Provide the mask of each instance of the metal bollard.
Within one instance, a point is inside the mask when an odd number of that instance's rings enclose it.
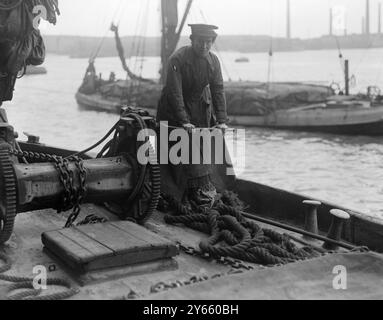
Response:
[[[318,234],[318,224],[317,209],[322,203],[318,201],[312,200],[306,200],[302,202],[305,208],[305,230],[314,234]],[[304,235],[303,238],[307,240],[313,240],[313,238]]]
[[[344,222],[345,222],[350,219],[350,215],[346,212],[342,210],[337,209],[333,209],[329,211],[331,212],[330,213],[333,217],[332,223],[329,230],[327,237],[327,238],[339,241],[341,240],[342,231]],[[338,246],[337,245],[326,242],[323,244],[323,248],[327,250],[337,250]]]

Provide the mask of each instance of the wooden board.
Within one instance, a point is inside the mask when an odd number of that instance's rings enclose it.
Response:
[[[89,225],[52,231],[43,233],[42,237],[42,241],[46,249],[52,253],[66,264],[78,272],[85,272],[144,263],[174,257],[179,253],[177,247],[171,242],[136,224],[126,221],[120,221]]]

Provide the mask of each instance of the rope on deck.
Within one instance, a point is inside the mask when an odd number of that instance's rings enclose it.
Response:
[[[63,291],[47,295],[40,295],[44,291],[41,289],[35,289],[33,283],[34,279],[32,278],[15,276],[9,275],[4,275],[4,273],[11,270],[12,266],[11,261],[8,256],[0,252],[0,261],[4,261],[4,265],[0,267],[0,280],[13,283],[12,285],[7,288],[8,297],[7,295],[6,300],[61,300],[69,298],[73,296],[80,291],[76,288],[72,288],[70,282],[64,279],[56,278],[48,278],[46,284],[50,286],[60,286],[65,287],[68,289]],[[10,293],[16,290],[20,290],[23,289],[28,289],[16,294],[10,295]]]
[[[219,259],[222,257],[228,257],[252,263],[264,265],[280,265],[301,260],[312,258],[320,255],[320,253],[310,246],[299,248],[287,237],[273,230],[261,228],[256,222],[245,219],[240,212],[243,208],[243,204],[234,193],[228,192],[224,192],[219,199],[210,210],[202,209],[192,204],[184,205],[171,196],[163,195],[166,208],[173,213],[165,215],[164,219],[166,223],[174,225],[181,224],[193,229],[210,235],[209,239],[201,241],[199,247],[203,254],[206,254],[215,259]]]

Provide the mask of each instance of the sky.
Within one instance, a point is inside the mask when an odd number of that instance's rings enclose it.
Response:
[[[61,15],[56,26],[42,25],[43,34],[94,36],[113,36],[108,30],[111,21],[119,23],[121,35],[133,35],[160,36],[160,0],[59,0]],[[232,35],[270,35],[276,37],[286,35],[286,6],[287,0],[194,0],[192,8],[186,23],[207,23],[219,26],[219,34]],[[365,14],[366,0],[290,0],[291,14],[291,37],[308,38],[329,34],[329,11],[331,7],[340,12],[347,29],[347,33],[360,33],[362,29],[362,18]],[[382,0],[370,0],[370,6],[371,32],[376,32],[378,23],[378,5]],[[179,0],[179,12],[183,12],[187,0]],[[188,34],[189,30],[185,27],[184,34]]]

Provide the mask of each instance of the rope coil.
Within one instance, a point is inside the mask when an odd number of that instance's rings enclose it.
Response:
[[[8,300],[60,300],[69,298],[73,296],[79,292],[79,289],[72,287],[69,281],[59,278],[48,278],[46,284],[50,286],[58,286],[65,287],[68,289],[60,292],[47,295],[40,295],[44,291],[41,289],[35,289],[33,285],[34,278],[13,276],[11,275],[4,275],[5,272],[10,271],[12,267],[11,260],[5,254],[0,252],[0,261],[4,261],[4,265],[0,267],[0,280],[13,283],[12,285],[7,288],[7,292],[8,296],[5,298]],[[21,289],[29,289],[16,294],[10,295],[11,291],[20,290]]]
[[[319,254],[314,248],[310,247],[299,248],[285,236],[273,230],[261,228],[257,223],[245,219],[239,210],[241,206],[240,201],[233,195],[226,192],[210,211],[202,212],[198,207],[191,208],[182,204],[171,196],[163,195],[163,199],[174,214],[167,214],[164,218],[165,222],[169,224],[182,224],[193,229],[209,234],[211,236],[206,240],[201,241],[199,246],[202,254],[207,254],[215,259],[219,259],[223,257],[228,257],[252,263],[267,265],[281,265],[318,256]]]

